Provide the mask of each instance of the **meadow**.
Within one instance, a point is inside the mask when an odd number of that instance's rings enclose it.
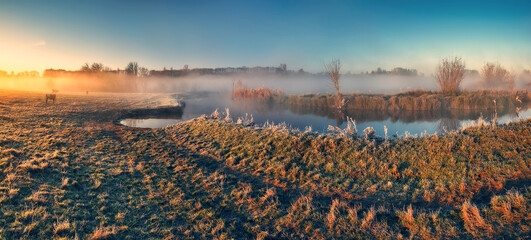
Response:
[[[278,125],[258,127],[245,119],[236,120],[222,114],[214,114],[160,129],[132,128],[116,124],[120,118],[145,113],[179,111],[177,107],[153,109],[154,99],[141,94],[59,94],[56,104],[46,104],[42,93],[6,91],[1,90],[0,98],[0,239],[306,239],[411,239],[486,238],[525,239],[531,237],[531,119],[502,125],[481,124],[443,135],[431,135],[426,137],[389,139],[369,135],[358,137],[346,129],[328,134],[290,130]]]

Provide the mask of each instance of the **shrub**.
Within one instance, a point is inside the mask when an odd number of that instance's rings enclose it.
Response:
[[[461,58],[456,57],[452,59],[448,58],[442,60],[437,69],[436,76],[437,81],[440,87],[441,92],[446,93],[459,93],[459,87],[461,83],[464,78],[465,65]]]
[[[336,107],[341,110],[345,103],[342,99],[341,94],[339,87],[339,82],[341,65],[340,60],[336,59],[325,65],[325,71],[328,73],[330,81],[333,83],[334,88],[336,92]]]
[[[250,88],[248,88],[243,84],[239,81],[238,81],[232,92],[232,97],[236,99],[243,98],[251,98],[259,100],[269,101],[273,99],[275,97],[277,97],[283,94],[282,90],[278,89],[272,89],[264,87],[254,89]]]
[[[498,64],[486,63],[483,67],[481,71],[481,76],[487,88],[496,88],[505,87],[513,90],[515,82],[514,76],[507,70]]]

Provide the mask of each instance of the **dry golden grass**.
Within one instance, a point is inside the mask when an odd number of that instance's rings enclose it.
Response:
[[[271,89],[269,88],[263,87],[254,89],[252,88],[248,88],[239,81],[238,81],[232,92],[232,97],[236,99],[240,99],[251,98],[263,101],[270,101],[279,96],[283,94],[282,90]]]
[[[490,128],[473,127],[446,135],[382,141],[348,135],[325,135],[274,128],[256,128],[205,117],[162,129],[136,129],[115,124],[116,120],[133,109],[147,107],[139,96],[85,95],[59,95],[56,104],[45,104],[42,94],[0,91],[0,238],[7,239],[233,239],[382,239],[418,238],[427,239],[485,238],[525,239],[531,235],[531,191],[529,187],[531,172],[531,120]]]
[[[70,220],[65,220],[67,221],[58,222],[55,224],[54,225],[54,233],[56,234],[60,234],[64,232],[66,232],[70,230],[71,225],[69,221]]]
[[[103,225],[101,225],[101,226],[95,229],[88,239],[91,240],[100,240],[109,239],[115,235],[116,233],[116,229],[114,226],[108,227],[103,227]]]
[[[463,91],[456,95],[448,95],[435,92],[418,90],[395,95],[342,94],[343,99],[346,101],[344,108],[346,110],[399,111],[439,111],[443,110],[447,111],[456,110],[499,110],[497,111],[510,110],[515,111],[517,107],[524,107],[531,102],[531,95],[525,90],[515,90],[509,91],[495,90]],[[330,94],[324,95],[301,95],[279,96],[274,101],[292,106],[309,107],[314,109],[335,110],[335,102],[336,96]],[[495,100],[497,104],[492,103]]]

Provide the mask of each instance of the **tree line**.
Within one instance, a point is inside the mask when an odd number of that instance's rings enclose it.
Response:
[[[150,75],[150,73],[148,69],[144,67],[138,66],[140,65],[136,62],[129,62],[127,66],[126,66],[124,70],[116,69],[118,70],[113,70],[108,67],[106,67],[101,63],[99,63],[95,62],[91,64],[87,63],[83,64],[81,68],[78,70],[81,72],[91,73],[104,72],[113,72],[120,73],[122,72],[133,76],[146,77]]]

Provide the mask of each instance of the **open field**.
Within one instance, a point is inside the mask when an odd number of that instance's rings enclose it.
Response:
[[[386,139],[358,138],[346,135],[322,135],[284,130],[273,126],[259,129],[220,119],[200,118],[162,129],[137,129],[114,124],[122,117],[153,111],[145,108],[176,104],[160,96],[111,94],[59,95],[56,104],[45,104],[42,93],[0,91],[0,239],[195,239],[220,239],[369,238],[399,239],[410,238],[435,239],[462,238],[529,238],[531,234],[531,120],[497,126],[476,127],[442,136],[434,135],[422,138]]]

